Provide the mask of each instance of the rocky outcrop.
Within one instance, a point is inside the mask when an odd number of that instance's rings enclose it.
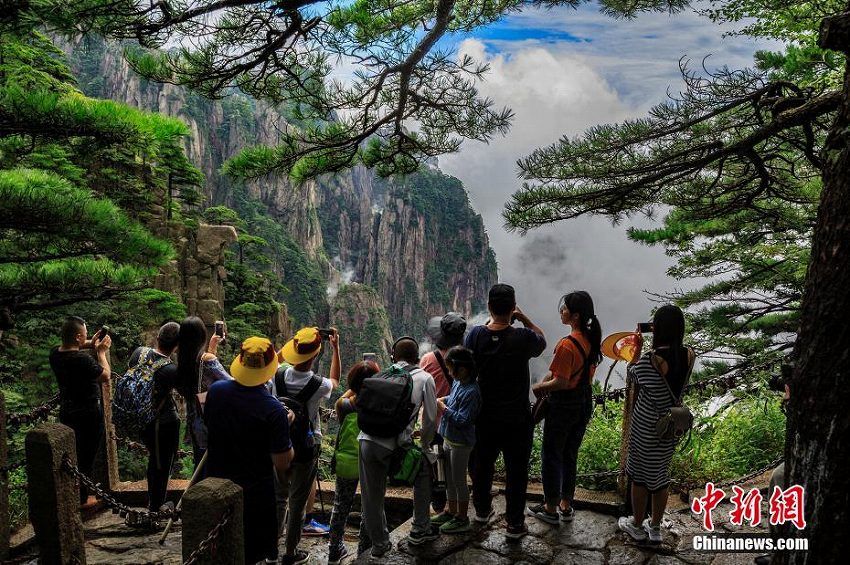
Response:
[[[173,243],[176,250],[176,258],[169,263],[156,278],[154,287],[170,292],[179,297],[186,306],[188,314],[200,317],[208,326],[212,326],[216,320],[224,320],[224,281],[226,277],[224,266],[224,251],[227,246],[235,242],[237,238],[236,230],[230,226],[216,226],[202,224],[195,230],[179,225],[168,226],[167,236]]]
[[[393,341],[388,319],[381,296],[371,287],[356,283],[341,286],[331,305],[331,324],[339,330],[342,337],[341,346],[342,367],[349,367],[354,363],[362,359],[362,353],[370,352],[377,354],[379,365],[384,366],[389,363],[389,351]]]

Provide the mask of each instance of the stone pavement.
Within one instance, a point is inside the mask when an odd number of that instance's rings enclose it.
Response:
[[[498,515],[492,522],[465,535],[443,536],[436,541],[416,547],[408,545],[405,539],[411,524],[407,521],[391,533],[394,549],[381,563],[389,565],[431,564],[462,565],[516,565],[533,564],[594,565],[611,564],[673,565],[686,564],[711,565],[750,565],[755,554],[720,554],[713,552],[695,552],[690,544],[693,535],[703,533],[701,522],[686,508],[670,512],[666,515],[663,529],[664,541],[659,547],[635,543],[617,529],[615,516],[587,510],[578,510],[574,522],[552,527],[531,517],[526,520],[531,534],[518,542],[506,542],[502,525],[505,498],[498,496],[493,500]],[[104,511],[85,522],[86,556],[88,565],[134,565],[153,564],[176,565],[181,564],[181,538],[179,526],[172,531],[163,547],[158,544],[160,533],[127,528],[120,517]],[[752,532],[767,533],[765,522],[758,528],[736,527],[729,524],[730,503],[724,502],[713,512],[717,532]],[[324,564],[327,560],[327,538],[303,538],[302,548],[311,551],[310,565]],[[349,551],[356,551],[356,528],[346,533],[346,541]],[[370,561],[364,556],[358,559],[348,559],[347,563],[365,564]],[[761,516],[767,518],[766,506]]]

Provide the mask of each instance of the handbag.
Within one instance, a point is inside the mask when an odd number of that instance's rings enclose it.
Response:
[[[390,484],[394,486],[411,486],[413,485],[422,465],[423,453],[420,447],[415,444],[407,447],[399,447],[394,451],[390,462],[389,473]]]
[[[668,392],[673,399],[673,406],[662,413],[658,416],[655,427],[658,438],[665,441],[673,440],[678,442],[684,434],[692,429],[694,417],[690,409],[682,403],[682,399],[684,395],[685,386],[682,387],[682,391],[678,399],[673,393],[666,378],[659,374],[666,387]],[[685,384],[689,379],[693,365],[691,364],[685,380]]]

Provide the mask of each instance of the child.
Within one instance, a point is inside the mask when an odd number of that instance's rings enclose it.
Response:
[[[457,346],[450,349],[446,356],[446,364],[450,374],[454,381],[449,396],[437,400],[438,409],[442,414],[439,432],[444,439],[444,451],[446,459],[447,497],[448,509],[436,517],[432,522],[440,525],[441,532],[449,534],[466,532],[471,529],[468,516],[469,496],[466,475],[470,454],[475,442],[475,423],[481,404],[481,394],[476,379],[475,365],[472,351],[464,347]]]
[[[336,488],[330,526],[330,533],[328,565],[339,564],[347,554],[343,539],[345,525],[353,503],[359,480],[359,445],[357,440],[359,429],[357,425],[356,398],[365,379],[379,372],[379,367],[373,361],[362,361],[355,364],[346,375],[349,388],[335,404],[336,415],[339,426],[332,467],[336,475]],[[365,528],[360,528],[360,553],[371,545]]]

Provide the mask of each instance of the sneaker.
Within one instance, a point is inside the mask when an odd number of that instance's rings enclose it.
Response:
[[[329,551],[328,561],[328,565],[339,565],[349,554],[348,549],[343,545],[340,550],[333,550]]]
[[[508,540],[518,540],[527,535],[528,533],[528,529],[524,522],[515,525],[507,524],[506,527],[505,535]]]
[[[453,520],[455,517],[454,515],[447,512],[443,512],[431,519],[431,523],[438,526],[441,526]]]
[[[392,547],[389,545],[383,549],[379,549],[374,546],[370,549],[370,553],[369,558],[370,561],[380,560],[386,557]]]
[[[565,511],[560,508],[560,505],[558,509],[558,514],[561,522],[573,522],[575,515],[575,509],[571,506]]]
[[[407,537],[408,544],[418,545],[438,539],[440,535],[440,529],[436,526],[432,524],[429,529],[421,532],[411,532]]]
[[[618,519],[618,526],[620,530],[628,534],[634,541],[645,541],[647,538],[647,534],[643,528],[634,525],[632,516],[623,516]]]
[[[295,565],[307,562],[310,557],[310,553],[300,550],[296,549],[295,554],[293,555],[284,555],[281,562],[282,565]]]
[[[541,503],[534,506],[526,507],[526,515],[537,518],[542,521],[552,525],[558,525],[559,521],[558,513],[547,511],[545,504]]]
[[[468,532],[472,529],[469,519],[466,517],[454,517],[454,518],[440,527],[440,532],[447,534],[456,534]]]
[[[473,520],[477,523],[481,523],[485,524],[490,522],[495,516],[495,510],[491,508],[486,515],[481,515],[476,512]]]
[[[649,542],[655,544],[660,544],[662,541],[662,535],[660,525],[656,527],[651,526],[649,518],[645,518],[642,524],[644,530],[648,536]]]
[[[310,521],[304,524],[302,531],[302,535],[307,536],[322,536],[329,535],[330,527],[315,520],[316,519],[311,519]]]

